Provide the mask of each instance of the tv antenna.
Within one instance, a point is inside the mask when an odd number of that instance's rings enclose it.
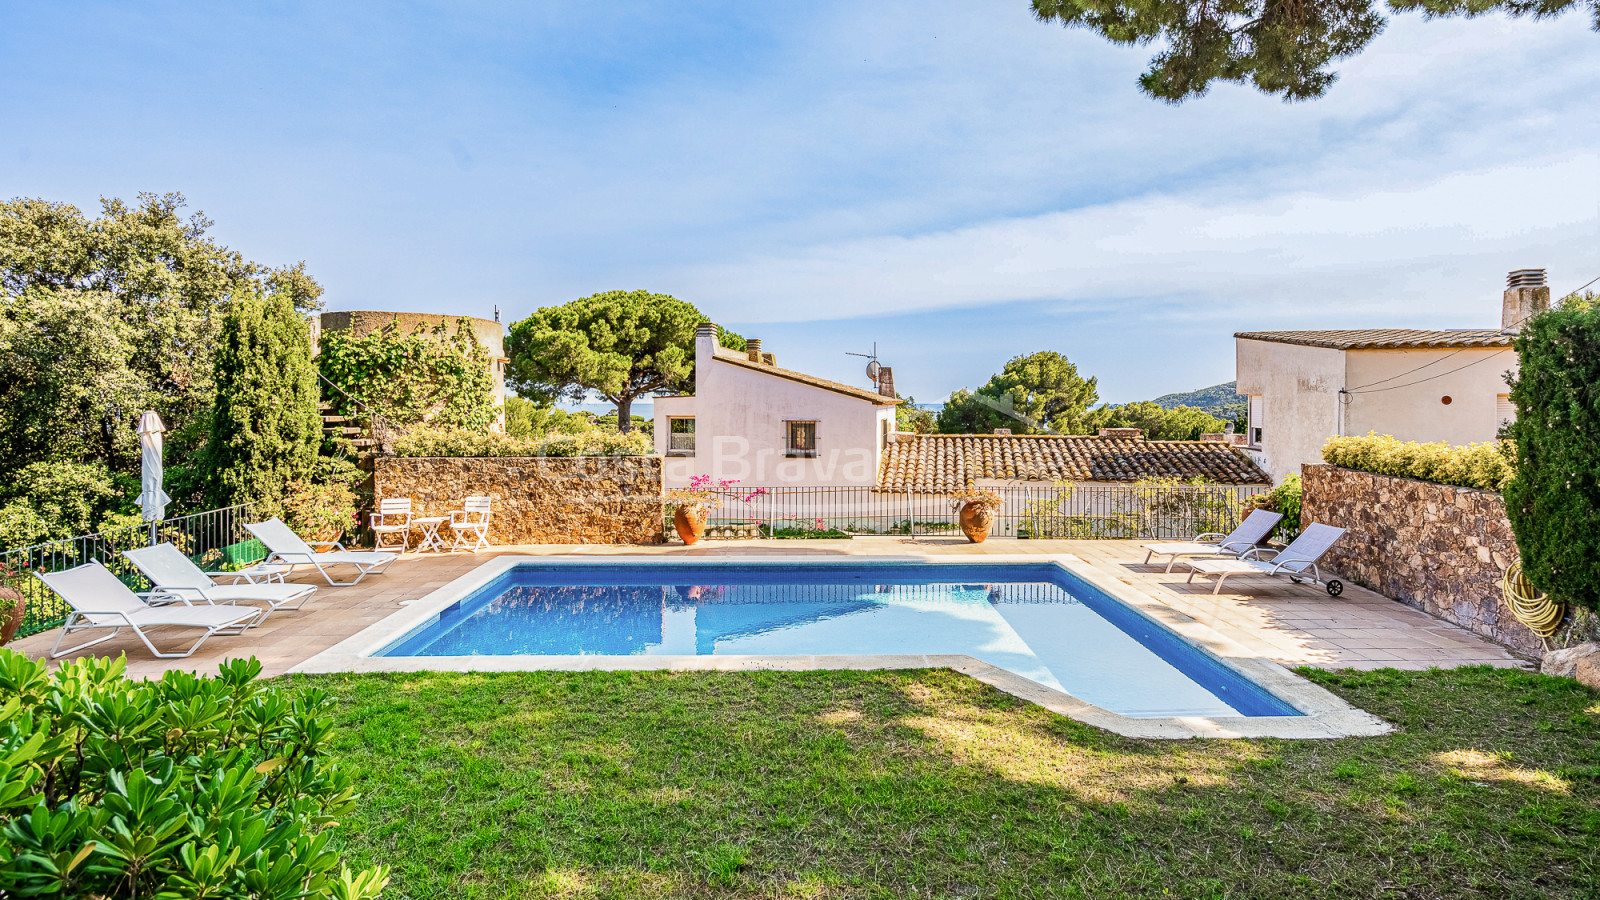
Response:
[[[846,355],[850,355],[865,358],[869,360],[866,367],[866,373],[869,378],[875,385],[878,381],[878,378],[881,368],[878,358],[876,343],[874,342],[871,354],[864,353],[846,352]]]

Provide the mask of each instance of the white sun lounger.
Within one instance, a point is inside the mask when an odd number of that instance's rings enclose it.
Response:
[[[149,602],[174,601],[191,602],[197,600],[216,605],[254,602],[267,604],[267,610],[255,624],[265,620],[270,613],[282,609],[298,609],[317,591],[315,586],[274,582],[222,585],[213,580],[212,575],[229,575],[233,573],[206,573],[171,543],[124,551],[123,555],[135,564],[151,581],[157,590]]]
[[[72,610],[50,653],[53,659],[99,644],[114,637],[125,627],[130,628],[154,655],[161,658],[188,657],[213,634],[241,632],[263,614],[261,610],[249,607],[194,606],[179,604],[151,607],[101,563],[93,562],[56,573],[38,573],[38,577],[53,591],[69,604]],[[183,652],[161,652],[143,630],[159,626],[202,628],[206,632]],[[96,628],[111,628],[111,634],[64,650],[60,646],[69,633]]]
[[[1246,552],[1236,559],[1203,559],[1185,560],[1191,571],[1187,581],[1192,582],[1196,574],[1213,575],[1218,579],[1212,593],[1218,593],[1227,576],[1233,574],[1287,575],[1292,582],[1322,585],[1331,597],[1342,593],[1343,583],[1337,579],[1322,580],[1316,561],[1345,533],[1345,529],[1313,522],[1283,551],[1260,548]],[[1263,558],[1263,554],[1272,554],[1271,558]]]
[[[1252,511],[1234,530],[1227,534],[1215,533],[1200,534],[1190,541],[1171,541],[1142,544],[1140,548],[1148,550],[1143,564],[1149,564],[1152,556],[1170,556],[1166,571],[1170,572],[1177,559],[1189,557],[1236,557],[1251,549],[1268,536],[1282,518],[1282,514],[1265,510]]]
[[[243,526],[268,548],[269,556],[265,562],[315,566],[330,585],[355,585],[367,575],[380,573],[388,565],[398,558],[398,554],[378,551],[347,551],[340,542],[313,542],[322,546],[332,546],[335,550],[324,552],[315,551],[279,519],[274,518],[264,522],[248,524]],[[334,565],[349,565],[355,567],[359,573],[354,581],[344,582],[334,581],[325,568]]]

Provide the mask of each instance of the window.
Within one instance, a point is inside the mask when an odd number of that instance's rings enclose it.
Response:
[[[1247,437],[1249,446],[1259,448],[1263,441],[1263,399],[1261,395],[1252,395],[1248,397],[1247,416]]]
[[[812,421],[790,421],[785,423],[787,433],[786,444],[786,458],[812,458],[817,456],[816,431],[816,423]]]
[[[1516,421],[1516,408],[1508,394],[1498,394],[1496,400],[1496,428],[1497,432],[1506,425]]]
[[[695,420],[691,418],[671,418],[669,422],[669,438],[668,451],[669,455],[693,455],[695,450]]]

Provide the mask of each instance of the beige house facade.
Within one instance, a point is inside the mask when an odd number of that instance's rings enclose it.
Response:
[[[1331,436],[1385,434],[1404,440],[1464,445],[1495,440],[1503,425],[1514,416],[1506,378],[1518,367],[1513,341],[1521,321],[1550,305],[1542,269],[1512,272],[1503,301],[1501,329],[1374,329],[1236,332],[1237,392],[1247,398],[1246,449],[1277,483],[1306,465],[1322,463],[1321,448]]]

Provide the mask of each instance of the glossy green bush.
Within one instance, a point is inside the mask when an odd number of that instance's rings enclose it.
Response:
[[[124,660],[87,659],[65,663],[54,673],[19,653],[0,650],[0,805],[0,897],[215,898],[364,900],[378,896],[388,879],[384,867],[352,874],[329,846],[337,817],[352,810],[355,799],[349,777],[319,756],[332,728],[327,695],[319,690],[292,692],[255,680],[262,667],[255,659],[225,662],[214,679],[173,670],[157,682],[124,679]]]
[[[1374,433],[1363,437],[1351,436],[1329,438],[1323,448],[1324,461],[1335,466],[1380,474],[1417,479],[1436,483],[1500,491],[1514,471],[1510,448],[1498,442],[1457,446],[1442,442],[1425,443],[1402,441],[1388,435],[1380,436]]]

